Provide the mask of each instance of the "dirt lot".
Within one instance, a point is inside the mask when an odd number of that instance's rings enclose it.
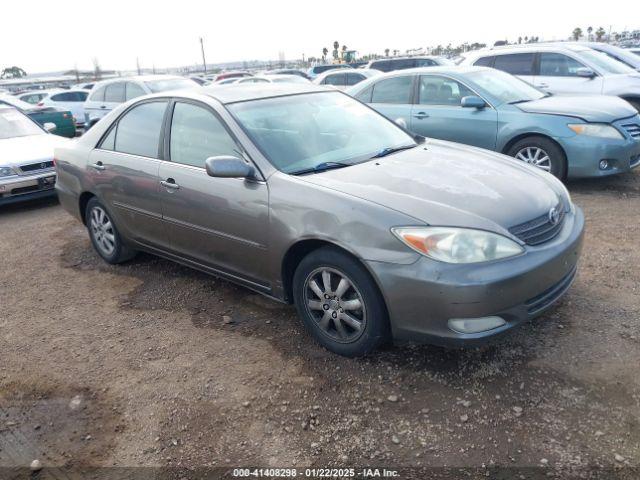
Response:
[[[602,180],[570,183],[573,200],[584,209],[588,224],[581,269],[573,287],[556,309],[499,342],[481,349],[450,351],[428,346],[388,348],[364,359],[344,359],[319,348],[302,329],[292,307],[279,304],[236,286],[145,254],[123,266],[109,267],[93,252],[84,228],[52,201],[0,208],[0,468],[0,478],[18,473],[10,467],[27,466],[36,458],[45,466],[73,467],[50,476],[64,479],[79,467],[177,467],[173,470],[149,469],[127,470],[134,475],[191,477],[179,468],[217,468],[258,466],[267,467],[411,467],[402,478],[565,478],[585,476],[640,478],[640,195],[640,172]],[[443,467],[469,467],[464,472]]]

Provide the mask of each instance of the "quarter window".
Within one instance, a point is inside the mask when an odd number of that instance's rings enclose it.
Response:
[[[412,81],[412,76],[401,76],[380,81],[374,85],[371,103],[377,103],[410,104]]]
[[[356,99],[364,103],[370,103],[371,101],[373,87],[371,86],[370,86],[355,96]]]
[[[419,93],[419,103],[425,105],[444,105],[459,106],[463,97],[468,96],[475,95],[470,89],[456,81],[445,77],[433,76],[422,76],[420,80]]]
[[[118,122],[115,135],[115,151],[125,153],[153,158],[157,158],[159,145],[160,136],[164,115],[167,103],[163,101],[161,102],[153,102],[143,103],[134,107],[125,114]]]
[[[577,70],[585,66],[572,58],[562,54],[556,53],[540,53],[540,76],[549,76],[564,77],[577,76]]]
[[[346,84],[347,86],[351,86],[356,84],[366,79],[364,78],[367,78],[363,75],[355,73],[348,73],[346,77]]]
[[[486,56],[488,57],[483,57],[478,59],[474,64],[476,66],[485,66],[489,67],[492,66],[492,62],[495,57],[491,56]]]
[[[105,99],[105,94],[106,86],[102,86],[93,91],[90,97],[90,101],[103,102]]]
[[[238,156],[238,146],[219,119],[208,109],[188,103],[176,103],[172,117],[170,143],[170,154],[172,162],[204,168],[206,159],[213,156],[226,155]]]
[[[533,65],[535,54],[533,53],[523,53],[519,54],[500,55],[495,57],[494,68],[504,71],[513,75],[533,75]]]
[[[346,85],[345,84],[345,78],[346,74],[335,74],[329,75],[325,78],[323,83],[327,85],[342,86]]]

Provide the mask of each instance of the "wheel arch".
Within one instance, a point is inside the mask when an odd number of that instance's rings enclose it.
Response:
[[[539,137],[544,138],[552,142],[561,150],[565,157],[566,160],[567,156],[566,152],[562,145],[552,137],[544,133],[536,132],[524,132],[526,133],[521,133],[508,140],[506,144],[501,148],[501,153],[507,155],[509,150],[519,141],[529,137]]]
[[[86,225],[86,208],[88,203],[91,198],[96,197],[93,193],[88,191],[84,191],[79,197],[78,202],[79,213],[83,224]]]
[[[315,238],[307,238],[298,240],[290,246],[283,257],[281,268],[281,275],[283,290],[283,299],[288,303],[293,303],[293,277],[298,265],[309,254],[314,251],[324,247],[330,247],[340,251],[358,261],[368,273],[381,296],[384,304],[388,312],[386,298],[376,277],[363,259],[353,252],[346,248],[334,242],[325,239]]]

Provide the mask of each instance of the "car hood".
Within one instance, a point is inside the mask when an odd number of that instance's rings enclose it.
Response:
[[[0,139],[0,165],[5,166],[12,166],[21,165],[29,162],[50,161],[53,157],[54,148],[68,143],[70,140],[65,138],[49,134],[42,134],[4,139]]]
[[[457,226],[489,230],[505,234],[510,227],[529,221],[546,213],[561,202],[568,208],[569,201],[563,185],[551,175],[512,158],[477,148],[437,140],[429,140],[426,144],[385,157],[345,168],[299,177],[305,181],[373,202],[405,214],[426,224],[442,226]]]
[[[616,97],[596,95],[590,96],[575,96],[556,95],[516,105],[520,110],[531,113],[559,115],[579,118],[587,122],[603,122],[608,123],[637,114],[637,111],[626,101]]]

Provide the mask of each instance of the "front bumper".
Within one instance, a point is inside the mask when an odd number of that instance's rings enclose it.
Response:
[[[412,265],[402,265],[379,262],[368,262],[369,268],[377,279],[385,298],[389,314],[393,338],[396,342],[428,343],[445,346],[471,345],[481,343],[543,313],[567,291],[575,276],[583,238],[584,217],[580,209],[576,207],[576,213],[566,215],[562,230],[554,239],[543,245],[526,248],[526,253],[510,259],[481,264],[463,265],[447,264],[422,257]],[[459,333],[449,328],[448,320],[454,318],[477,318],[497,315],[505,320],[505,325],[492,330],[471,334]]]
[[[566,153],[569,178],[599,177],[628,172],[640,165],[640,139],[626,138],[622,140],[615,140],[577,135],[573,137],[558,139]],[[609,168],[603,170],[598,167],[601,160],[608,160]]]
[[[55,196],[55,183],[56,175],[55,170],[51,169],[34,175],[18,175],[0,179],[0,205],[4,205],[43,197]]]

